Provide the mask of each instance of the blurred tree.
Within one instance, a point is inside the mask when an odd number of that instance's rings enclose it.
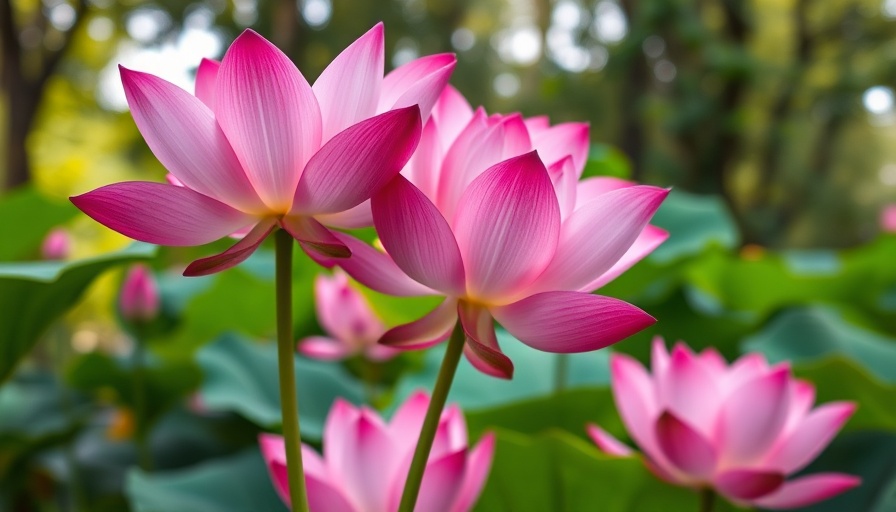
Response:
[[[874,234],[878,207],[892,197],[896,176],[882,185],[878,172],[891,155],[885,142],[896,123],[893,99],[896,23],[896,3],[892,0],[126,0],[2,0],[3,87],[6,124],[5,174],[8,187],[29,179],[29,159],[41,183],[66,183],[68,192],[84,190],[87,181],[161,172],[127,118],[109,105],[108,77],[115,75],[114,63],[138,52],[188,51],[185,33],[198,30],[218,40],[216,56],[247,25],[270,37],[294,59],[310,82],[343,47],[379,20],[387,24],[387,67],[391,68],[420,55],[454,50],[460,56],[453,83],[473,102],[494,111],[520,110],[529,115],[548,113],[555,121],[590,120],[594,140],[616,144],[631,158],[634,179],[725,197],[748,243],[776,246],[840,246],[858,243]],[[862,102],[876,86],[884,109],[871,112]],[[103,126],[116,135],[102,145],[85,134],[104,132]],[[111,36],[97,38],[95,27],[111,24]],[[96,167],[115,169],[103,174],[85,172]],[[144,34],[146,22],[155,26]]]

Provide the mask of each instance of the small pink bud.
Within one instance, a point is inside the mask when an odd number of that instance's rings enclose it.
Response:
[[[886,206],[881,210],[880,217],[880,227],[885,232],[893,233],[896,232],[896,204],[892,204],[887,206]]]
[[[122,286],[119,303],[122,316],[127,320],[135,322],[151,321],[158,315],[160,307],[160,300],[157,283],[149,268],[141,264],[136,264],[128,272]]]
[[[44,239],[41,248],[41,255],[46,260],[64,260],[69,256],[71,249],[71,241],[70,236],[64,228],[57,227],[51,230]]]

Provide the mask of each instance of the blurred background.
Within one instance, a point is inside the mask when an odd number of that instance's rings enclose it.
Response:
[[[147,148],[127,110],[117,65],[157,74],[190,90],[201,57],[218,58],[246,26],[258,30],[290,55],[310,82],[340,50],[380,20],[386,23],[387,70],[425,54],[453,51],[459,56],[452,82],[475,106],[591,123],[592,147],[585,175],[612,175],[674,188],[653,222],[672,233],[666,244],[600,292],[632,302],[658,318],[657,325],[613,347],[647,363],[652,335],[718,349],[729,361],[748,351],[792,362],[795,374],[815,384],[819,401],[853,400],[859,411],[810,471],[844,471],[862,475],[867,484],[832,501],[805,509],[814,512],[893,512],[896,502],[896,207],[896,167],[896,0],[0,0],[0,505],[0,511],[157,512],[284,511],[268,480],[256,444],[257,433],[279,429],[273,322],[272,250],[265,246],[237,269],[193,280],[179,276],[187,261],[225,250],[228,240],[198,248],[159,248],[131,243],[76,211],[66,197],[114,182],[133,179],[163,181],[165,171]],[[487,430],[498,430],[498,455],[477,511],[580,512],[575,503],[605,503],[601,512],[697,509],[696,495],[658,482],[635,460],[605,459],[588,443],[583,425],[594,420],[619,437],[625,436],[608,388],[607,350],[562,360],[527,348],[500,330],[501,343],[517,367],[511,383],[484,377],[463,361],[450,400],[464,407],[473,440]],[[327,363],[298,358],[303,434],[318,444],[325,415],[336,395],[388,411],[416,388],[432,386],[441,356],[438,350],[404,354],[379,369],[373,398],[366,393],[364,360]],[[136,331],[116,305],[125,269],[136,261],[146,261],[158,281],[161,306],[157,319]],[[320,333],[311,298],[316,266],[299,256],[295,259],[295,338]],[[436,304],[430,300],[401,300],[364,291],[387,326],[419,318]],[[135,348],[145,345],[145,408],[134,391]],[[46,249],[49,232],[62,225],[66,240],[52,256]],[[154,462],[136,470],[141,444]]]
[[[500,112],[548,113],[554,121],[585,120],[591,122],[593,140],[615,146],[630,160],[633,179],[721,197],[731,211],[746,244],[776,247],[845,247],[870,239],[877,233],[882,205],[896,200],[896,153],[892,148],[896,70],[896,2],[889,0],[209,0],[200,1],[2,0],[3,170],[7,189],[34,180],[44,190],[63,196],[126,177],[158,177],[161,172],[129,119],[116,68],[118,64],[157,74],[189,88],[200,57],[220,57],[228,44],[244,27],[253,27],[286,50],[311,82],[334,55],[380,19],[387,24],[387,66],[396,66],[423,54],[454,51],[460,59],[452,81],[472,102]]]

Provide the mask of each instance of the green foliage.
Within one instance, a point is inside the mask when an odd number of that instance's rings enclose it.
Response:
[[[502,350],[514,363],[514,378],[510,381],[490,377],[475,369],[464,357],[460,363],[447,401],[458,404],[466,410],[482,409],[530,398],[550,395],[557,385],[558,362],[562,356],[538,351],[527,346],[515,339],[503,329],[497,329],[498,339]],[[564,387],[577,387],[607,383],[609,379],[608,352],[603,351],[588,353],[567,355],[567,371]],[[426,352],[421,371],[408,374],[397,383],[394,403],[399,403],[417,389],[430,389],[435,381],[445,349],[441,346]]]
[[[256,447],[236,455],[220,459],[212,459],[202,464],[183,470],[151,474],[135,469],[128,474],[126,491],[135,512],[164,512],[179,511],[202,512],[278,512],[287,510],[275,492],[260,452]]]
[[[498,431],[496,453],[490,477],[474,511],[541,512],[545,511],[570,512],[597,510],[604,512],[654,511],[684,511],[697,509],[697,493],[659,482],[646,468],[640,458],[612,458],[599,453],[594,447],[561,431],[551,431],[535,437],[531,437],[508,431]],[[731,510],[723,505],[716,510]]]
[[[133,374],[133,368],[125,362],[100,353],[95,352],[79,357],[69,368],[67,379],[69,385],[78,390],[108,396],[108,392],[112,391],[118,404],[136,412],[137,399],[135,397]],[[145,384],[144,388],[146,408],[143,417],[134,419],[151,427],[162,415],[182,400],[185,395],[197,388],[202,379],[199,371],[192,363],[160,361],[149,363],[145,371]]]
[[[256,343],[231,335],[227,335],[203,348],[197,355],[197,360],[205,375],[201,390],[202,404],[213,410],[230,410],[238,412],[250,420],[263,427],[270,428],[278,426],[281,421],[276,346],[272,343]],[[334,399],[340,397],[359,404],[363,396],[359,383],[350,377],[339,365],[309,361],[296,357],[296,374],[300,422],[303,436],[312,439],[320,439],[325,418]]]
[[[743,344],[744,350],[764,352],[772,361],[790,360],[796,362],[811,361],[826,355],[837,354],[856,361],[877,378],[892,383],[896,383],[896,338],[888,337],[846,322],[838,312],[829,307],[815,307],[786,310],[770,321],[764,329],[746,339]]]
[[[38,256],[38,248],[49,230],[71,219],[78,212],[71,203],[48,199],[32,187],[24,187],[0,198],[0,231],[0,262]]]
[[[151,257],[156,248],[145,244],[135,244],[124,250],[89,259],[67,262],[33,262],[0,264],[0,325],[4,326],[0,345],[0,384],[8,378],[18,363],[31,349],[54,320],[73,306],[90,283],[103,272],[117,265]]]

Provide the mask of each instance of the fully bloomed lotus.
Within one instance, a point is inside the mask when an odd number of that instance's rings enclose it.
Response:
[[[326,421],[323,439],[323,457],[305,444],[302,448],[309,502],[311,512],[394,512],[397,508],[415,444],[419,435],[429,400],[425,393],[419,392],[410,397],[397,411],[390,422],[384,422],[377,413],[365,407],[357,408],[340,399],[333,406]],[[475,503],[487,479],[494,451],[494,437],[487,433],[474,448],[468,449],[466,427],[462,413],[456,406],[449,406],[441,415],[435,443],[429,457],[419,501],[415,510],[422,512],[468,512]],[[287,487],[283,439],[277,435],[263,434],[260,438],[261,449],[277,492],[289,506],[290,500]]]
[[[788,476],[803,468],[821,453],[854,411],[854,404],[843,402],[830,403],[814,408],[814,388],[810,383],[793,378],[787,364],[769,366],[762,354],[747,354],[729,366],[717,352],[711,349],[695,355],[682,343],[677,344],[670,355],[661,338],[654,339],[651,376],[637,361],[624,355],[614,354],[611,361],[614,398],[628,432],[644,453],[649,468],[659,477],[673,484],[712,490],[740,505],[776,509],[799,508],[831,497],[859,485],[858,477],[837,473],[817,473],[786,480]],[[628,456],[632,450],[593,424],[588,430],[600,449],[613,455]]]
[[[326,360],[340,360],[355,355],[362,355],[371,361],[383,361],[394,357],[398,352],[394,349],[378,344],[378,340],[387,329],[362,294],[350,286],[348,276],[340,270],[336,270],[331,277],[320,273],[315,280],[315,304],[318,321],[328,336],[309,336],[299,341],[298,351],[309,357]]]
[[[204,244],[235,233],[244,237],[225,253],[192,262],[185,275],[209,274],[231,267],[248,257],[277,225],[291,234],[306,251],[345,257],[350,253],[325,225],[341,226],[345,212],[364,202],[400,171],[418,143],[421,126],[446,83],[456,61],[452,55],[434,55],[413,61],[384,76],[383,28],[380,23],[346,49],[325,69],[312,87],[285,54],[258,34],[248,29],[232,43],[220,64],[207,59],[200,64],[194,95],[156,76],[121,68],[122,80],[134,120],[152,151],[172,175],[171,184],[140,182],[115,183],[71,199],[73,203],[97,221],[131,238],[161,245],[187,246]]]
[[[463,352],[475,367],[488,374],[510,379],[513,365],[499,348],[493,326],[494,318],[522,342],[540,350],[565,353],[594,350],[623,339],[654,322],[650,316],[628,303],[590,293],[641,259],[665,239],[666,233],[647,224],[668,190],[603,177],[580,181],[588,150],[588,128],[581,122],[550,126],[545,118],[524,119],[518,114],[489,116],[480,108],[474,112],[460,94],[449,86],[443,93],[423,131],[419,148],[404,171],[371,199],[371,210],[385,254],[343,233],[335,235],[353,251],[352,259],[334,261],[360,282],[379,291],[395,295],[443,295],[446,300],[423,319],[387,331],[380,343],[401,348],[423,348],[445,340],[459,317],[467,337]]]

